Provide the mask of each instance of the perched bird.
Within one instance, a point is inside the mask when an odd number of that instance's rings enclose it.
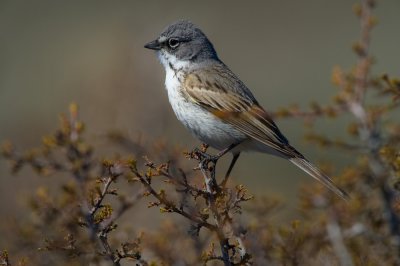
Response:
[[[290,145],[288,140],[282,133],[266,111],[261,106],[247,87],[218,57],[213,45],[202,31],[192,23],[188,21],[178,21],[167,27],[156,40],[147,43],[144,47],[156,51],[159,59],[166,71],[165,85],[168,93],[169,101],[177,117],[190,132],[203,142],[220,151],[215,158],[217,159],[229,151],[234,155],[226,175],[228,176],[242,151],[257,151],[281,157],[288,160],[316,179],[344,199],[348,197],[346,193],[335,185],[330,178],[307,160],[303,155]]]

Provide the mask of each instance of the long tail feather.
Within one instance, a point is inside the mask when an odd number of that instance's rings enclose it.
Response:
[[[349,195],[344,191],[334,184],[330,177],[329,177],[316,167],[307,160],[305,158],[301,158],[295,157],[297,158],[293,158],[289,159],[291,162],[308,174],[320,182],[325,186],[342,198],[345,200],[349,200]]]

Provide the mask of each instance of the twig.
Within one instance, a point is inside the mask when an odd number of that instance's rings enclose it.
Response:
[[[213,231],[215,230],[215,226],[212,225],[203,220],[200,219],[190,214],[183,210],[178,208],[172,204],[164,198],[160,196],[160,194],[156,192],[149,181],[147,180],[139,173],[134,169],[131,168],[132,171],[150,194],[154,196],[159,202],[163,204],[173,212],[177,213],[181,215],[195,223],[203,227],[205,227]]]
[[[7,266],[11,266],[11,264],[9,260],[8,253],[6,250],[3,250],[0,254],[0,265]]]
[[[227,193],[225,188],[217,183],[215,176],[216,165],[217,161],[211,161],[207,158],[208,156],[202,158],[200,154],[200,160],[199,167],[202,173],[208,194],[208,204],[214,218],[215,225],[217,229],[216,233],[218,237],[224,265],[250,265],[249,261],[250,257],[246,250],[240,233],[235,231],[232,223],[232,219],[230,216],[230,211],[238,208],[240,202],[247,200],[251,198],[246,198],[243,192],[245,191],[240,185],[233,199],[232,191],[229,194],[230,198],[228,199],[224,208],[220,211],[218,208],[217,203],[218,197],[224,197],[223,193]],[[236,264],[229,254],[230,249],[232,251],[234,256],[238,250],[240,257],[240,261]],[[230,232],[236,238],[237,246],[229,244],[229,237],[226,232]],[[210,161],[213,164],[209,166]]]
[[[229,254],[229,240],[225,236],[223,232],[223,223],[220,215],[217,209],[216,204],[215,194],[217,193],[215,187],[217,183],[215,179],[215,175],[216,163],[213,163],[212,169],[209,177],[208,175],[209,169],[208,165],[209,161],[207,158],[203,158],[199,163],[199,167],[203,175],[205,184],[208,194],[208,204],[214,218],[215,225],[218,238],[222,255],[222,260],[225,266],[231,266],[232,264]]]
[[[341,266],[352,266],[355,264],[353,264],[351,256],[348,251],[343,241],[343,238],[342,231],[337,221],[336,216],[332,210],[331,209],[331,213],[329,221],[326,226],[327,233],[329,239],[332,244],[334,251],[337,257],[339,258]]]
[[[116,257],[115,253],[113,251],[110,246],[108,242],[108,232],[102,231],[98,234],[98,236],[100,241],[105,251],[105,255],[113,262],[114,266],[120,266],[120,259]]]
[[[107,228],[111,226],[115,223],[115,221],[121,217],[124,213],[135,205],[143,196],[143,192],[141,191],[140,191],[133,196],[127,200],[124,200],[118,210],[113,212],[112,216],[109,218],[107,223],[103,225],[103,228]]]
[[[115,177],[109,176],[106,181],[103,188],[101,193],[96,201],[94,205],[89,212],[89,215],[93,216],[99,208],[100,208],[103,201],[108,192],[109,188],[111,184],[115,179]]]

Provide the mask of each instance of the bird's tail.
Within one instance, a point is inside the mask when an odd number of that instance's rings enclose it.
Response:
[[[304,158],[295,157],[295,158],[288,159],[298,167],[323,184],[325,186],[342,198],[345,200],[349,200],[349,195],[344,191],[334,184],[330,177],[325,174],[315,166],[306,159]]]

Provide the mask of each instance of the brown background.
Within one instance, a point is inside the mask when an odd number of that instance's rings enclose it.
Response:
[[[11,139],[21,150],[39,145],[41,137],[56,128],[58,114],[67,110],[68,104],[75,100],[81,107],[81,113],[88,126],[87,135],[96,146],[104,144],[104,135],[111,129],[118,129],[134,139],[141,133],[148,139],[162,138],[185,149],[198,144],[176,120],[169,105],[164,87],[164,71],[152,52],[143,49],[143,44],[155,38],[167,24],[179,19],[189,19],[200,26],[213,42],[221,58],[252,90],[262,105],[271,110],[296,102],[305,108],[312,99],[325,104],[336,91],[330,83],[330,75],[333,65],[340,65],[348,69],[357,60],[350,49],[359,32],[358,22],[351,10],[352,1],[319,0],[297,1],[172,1],[27,1],[0,1],[0,140]],[[233,173],[236,180],[247,185],[254,194],[274,195],[287,199],[287,212],[295,208],[298,185],[313,180],[287,162],[261,154],[244,154]],[[396,0],[380,1],[376,13],[380,23],[373,33],[372,52],[378,59],[373,73],[380,74],[384,71],[394,76],[399,76],[400,18],[400,2]],[[25,215],[18,210],[26,206],[26,196],[41,183],[56,183],[55,177],[32,179],[30,172],[26,170],[14,178],[10,176],[5,161],[0,159],[0,213],[9,217]],[[301,121],[290,119],[277,122],[288,138],[313,161],[331,161],[339,167],[352,163],[350,155],[318,149],[302,140],[305,129]],[[317,123],[317,130],[333,136],[343,136],[345,120]]]

